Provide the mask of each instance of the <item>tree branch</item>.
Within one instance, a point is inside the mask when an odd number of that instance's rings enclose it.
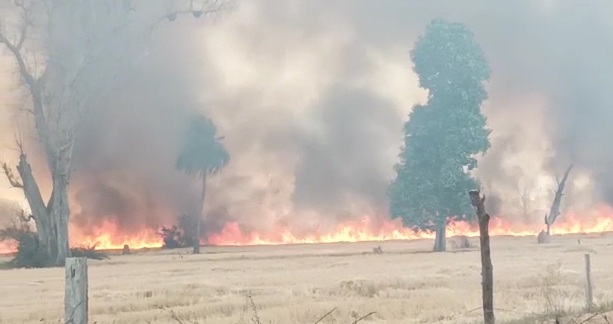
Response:
[[[31,17],[29,9],[25,4],[25,1],[21,0],[14,0],[14,5],[22,9],[23,13],[23,24],[21,29],[19,38],[16,44],[15,45],[16,49],[20,51],[27,37],[28,32],[28,28],[32,21],[31,22]]]
[[[3,163],[2,167],[4,171],[6,177],[12,187],[17,188],[24,189],[24,185],[13,172],[13,170],[9,167],[7,163]],[[20,156],[24,154],[24,150],[23,141],[21,133],[15,133],[15,143],[18,149]]]
[[[35,220],[34,216],[32,215],[31,214],[26,217],[26,214],[24,210],[23,209],[19,212],[18,216],[23,223],[27,223],[32,220]]]
[[[17,45],[10,42],[6,36],[2,33],[0,33],[0,44],[4,44],[9,50],[13,55],[18,65],[19,72],[30,89],[34,89],[36,84],[34,78],[28,69],[20,50]]]
[[[16,43],[11,42],[8,38],[4,33],[0,32],[0,44],[4,44],[9,50],[13,55],[17,62],[20,73],[26,83],[31,89],[35,87],[35,79],[28,69],[22,54],[21,50],[25,41],[27,37],[28,31],[28,27],[30,23],[30,18],[29,8],[26,7],[23,1],[15,0],[14,3],[17,7],[21,8],[23,11],[22,17],[23,17],[22,25],[20,29],[20,35]]]
[[[166,19],[173,21],[177,19],[178,15],[187,14],[192,14],[195,18],[199,18],[203,16],[207,16],[221,11],[229,7],[230,0],[213,0],[215,1],[206,0],[202,1],[202,4],[199,9],[195,9],[195,0],[190,0],[189,9],[177,10],[169,10],[165,15],[161,17],[156,21],[152,27],[153,30],[158,24]]]
[[[6,177],[10,184],[13,188],[18,188],[23,189],[24,187],[23,185],[17,178],[10,167],[9,167],[7,163],[3,163],[2,166],[3,169]]]
[[[11,53],[17,64],[18,70],[21,77],[30,91],[33,102],[33,112],[37,130],[39,133],[40,140],[47,140],[49,131],[44,112],[43,107],[41,85],[46,75],[46,68],[39,78],[35,77],[28,67],[22,52],[22,48],[27,38],[28,32],[28,28],[31,23],[31,12],[32,8],[26,6],[24,0],[15,0],[13,4],[23,10],[22,19],[23,19],[20,31],[20,35],[16,43],[11,42],[5,34],[0,31],[0,44],[4,44]],[[49,148],[45,145],[47,151]]]

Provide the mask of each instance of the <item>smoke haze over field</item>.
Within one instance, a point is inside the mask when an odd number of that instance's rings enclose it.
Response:
[[[186,112],[199,108],[214,120],[231,154],[231,162],[221,175],[212,178],[208,199],[211,231],[219,229],[226,221],[239,221],[243,226],[263,231],[279,224],[307,230],[321,224],[332,225],[341,220],[387,212],[386,187],[394,175],[393,169],[402,136],[401,129],[413,105],[427,98],[411,68],[409,51],[430,20],[438,17],[465,23],[473,30],[494,72],[489,88],[490,99],[483,108],[493,132],[491,150],[483,157],[477,174],[496,199],[490,199],[493,214],[540,223],[551,198],[555,175],[560,175],[571,161],[577,166],[566,197],[567,206],[579,210],[601,200],[613,205],[613,149],[606,147],[613,130],[608,124],[613,118],[613,62],[610,58],[613,44],[613,3],[603,2],[517,0],[513,1],[474,0],[458,2],[441,1],[307,0],[276,1],[242,0],[235,12],[224,14],[218,22],[206,24],[184,17],[166,25],[157,36],[153,49],[136,72],[122,77],[109,102],[103,104],[88,122],[76,151],[73,196],[75,205],[73,218],[77,223],[94,225],[105,219],[117,219],[125,231],[147,224],[153,227],[173,220],[180,212],[194,212],[198,199],[198,184],[173,169]],[[3,74],[0,81],[1,96],[8,96],[14,74]],[[14,107],[0,102],[3,116]],[[2,58],[0,72],[7,68],[6,59]]]

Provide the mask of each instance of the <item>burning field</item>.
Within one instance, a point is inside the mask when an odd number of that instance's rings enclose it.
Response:
[[[425,1],[237,1],[195,1],[220,7],[194,11],[194,1],[108,1],[45,2],[29,7],[17,0],[13,11],[1,10],[0,51],[0,142],[3,154],[0,198],[15,201],[27,201],[39,231],[34,249],[46,244],[44,266],[60,265],[73,247],[91,247],[108,252],[112,259],[90,262],[90,319],[98,324],[170,322],[245,323],[259,316],[263,323],[312,323],[331,309],[330,322],[349,323],[368,313],[376,323],[470,323],[478,318],[480,271],[476,224],[457,219],[446,226],[448,241],[469,240],[469,248],[431,254],[435,232],[410,228],[403,224],[430,224],[444,216],[466,214],[472,208],[460,193],[480,187],[487,196],[495,280],[497,316],[502,321],[575,310],[582,305],[582,254],[592,252],[597,303],[613,301],[613,252],[610,248],[613,233],[613,126],[613,70],[608,45],[613,43],[613,3],[584,6],[558,1],[476,1],[479,10],[460,2]],[[0,274],[0,323],[56,322],[60,318],[63,269],[8,270]],[[190,254],[180,249],[163,249],[162,228],[180,224],[183,215],[203,215],[202,254]],[[548,222],[555,236],[537,244],[537,236]],[[0,255],[14,253],[17,246],[0,241]],[[414,51],[425,37],[438,46]],[[418,68],[432,60],[443,72]],[[446,37],[428,38],[429,25]],[[446,36],[463,42],[451,47]],[[433,115],[412,115],[416,111],[434,111]],[[448,36],[462,26],[462,37]],[[126,244],[133,253],[119,255]],[[50,3],[61,5],[61,10],[49,10]],[[568,166],[562,182],[556,177]]]
[[[216,246],[290,245],[295,244],[332,243],[347,242],[369,242],[384,241],[430,239],[434,238],[434,233],[427,231],[417,231],[402,226],[400,220],[391,220],[369,217],[363,217],[362,219],[338,224],[328,231],[317,231],[304,235],[298,235],[290,228],[278,227],[270,232],[244,231],[238,222],[226,223],[218,233],[208,233],[208,244]],[[77,226],[72,227],[71,238],[73,246],[95,247],[101,250],[120,250],[126,245],[135,250],[162,247],[163,243],[159,230],[145,229],[129,233],[121,230],[115,223],[108,221],[101,226],[87,231],[94,234],[87,235]],[[552,231],[553,235],[587,234],[613,232],[613,209],[603,205],[589,215],[580,216],[574,213],[568,213],[557,222]],[[510,222],[501,217],[491,219],[490,232],[492,236],[536,236],[544,227],[539,224],[523,224],[516,222]],[[475,224],[459,221],[451,221],[447,229],[447,236],[460,236],[475,237],[479,235],[478,228]],[[16,248],[9,243],[4,243],[0,248],[0,253],[10,253]]]
[[[482,106],[491,134],[491,148],[480,159],[474,176],[486,185],[493,205],[486,208],[495,217],[491,225],[492,235],[533,236],[544,228],[542,219],[551,204],[556,174],[571,161],[576,165],[563,202],[563,212],[552,231],[559,234],[612,232],[613,228],[613,189],[609,170],[613,156],[608,150],[612,127],[605,122],[611,113],[609,98],[612,73],[594,58],[595,53],[604,53],[600,39],[609,39],[611,34],[600,31],[594,39],[583,37],[595,33],[602,17],[585,16],[586,25],[566,24],[577,14],[572,5],[538,5],[532,2],[505,2],[504,8],[483,0],[479,5],[485,15],[458,5],[421,4],[397,1],[398,5],[374,7],[363,2],[341,1],[330,7],[302,0],[284,6],[256,0],[242,4],[218,23],[209,24],[189,18],[165,21],[147,46],[147,56],[122,42],[120,56],[143,59],[129,71],[112,59],[99,69],[117,72],[112,91],[93,103],[74,143],[70,190],[71,246],[96,246],[100,249],[151,248],[161,247],[160,226],[175,224],[178,215],[198,212],[201,183],[175,168],[188,114],[196,112],[211,118],[231,159],[221,173],[209,179],[206,199],[208,244],[219,246],[235,246],[429,239],[434,233],[410,230],[382,215],[389,215],[389,186],[400,151],[403,125],[414,107],[427,101],[427,91],[421,87],[408,52],[433,16],[467,23],[494,71],[487,88],[488,100]],[[15,133],[31,136],[36,132],[28,115],[8,119],[21,100],[16,67],[10,55],[0,55],[0,87],[3,147],[14,147]],[[44,150],[35,142],[25,142],[25,147],[44,201],[50,197],[52,185]],[[476,226],[462,222],[450,222],[447,235],[476,236]],[[9,188],[3,176],[1,196],[15,198],[21,190]],[[575,51],[567,51],[568,41],[561,34],[586,42]],[[6,152],[6,161],[13,170],[18,162],[14,150]],[[138,18],[159,20],[145,9]],[[14,247],[0,244],[0,253],[14,251]],[[582,64],[580,69],[567,68],[573,64]]]

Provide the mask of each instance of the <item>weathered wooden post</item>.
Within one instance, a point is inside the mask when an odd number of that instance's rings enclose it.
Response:
[[[65,264],[65,305],[64,322],[67,324],[88,324],[88,283],[87,258],[67,258]]]
[[[592,282],[591,275],[591,265],[590,254],[585,254],[585,260],[586,282],[586,307],[588,310],[592,309],[594,305],[593,302]]]
[[[482,299],[485,324],[495,324],[495,319],[493,301],[493,267],[491,258],[489,228],[490,215],[486,213],[484,206],[485,196],[481,196],[479,190],[468,191],[471,203],[475,208],[478,219],[480,234],[480,246],[482,270]]]

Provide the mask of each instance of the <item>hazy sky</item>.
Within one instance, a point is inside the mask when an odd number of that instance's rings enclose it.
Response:
[[[489,88],[490,99],[483,108],[492,129],[493,149],[483,158],[478,174],[488,190],[502,200],[491,208],[508,217],[521,217],[518,193],[531,188],[530,208],[534,215],[543,215],[548,207],[555,174],[561,174],[571,160],[578,165],[568,196],[572,208],[581,208],[598,200],[613,201],[612,179],[613,150],[606,146],[613,131],[606,121],[612,119],[613,62],[611,58],[613,2],[509,0],[470,0],[459,2],[432,0],[287,0],[243,0],[237,10],[208,25],[183,18],[161,29],[148,59],[134,71],[122,76],[122,85],[93,117],[76,152],[76,174],[72,194],[79,206],[74,218],[83,221],[118,217],[126,227],[175,217],[197,201],[198,185],[172,169],[185,110],[201,109],[215,121],[231,154],[231,163],[222,175],[211,179],[210,215],[220,223],[233,219],[260,229],[279,224],[307,226],[361,216],[387,213],[385,190],[392,177],[402,133],[401,128],[413,105],[426,97],[411,69],[409,54],[415,40],[432,18],[442,18],[465,23],[473,30],[494,70]],[[0,59],[0,105],[3,125],[7,125],[14,79],[6,59]],[[6,148],[13,132],[2,126],[2,148],[9,159],[15,153]],[[19,195],[0,180],[0,195],[13,198]],[[543,216],[533,216],[539,223]]]

